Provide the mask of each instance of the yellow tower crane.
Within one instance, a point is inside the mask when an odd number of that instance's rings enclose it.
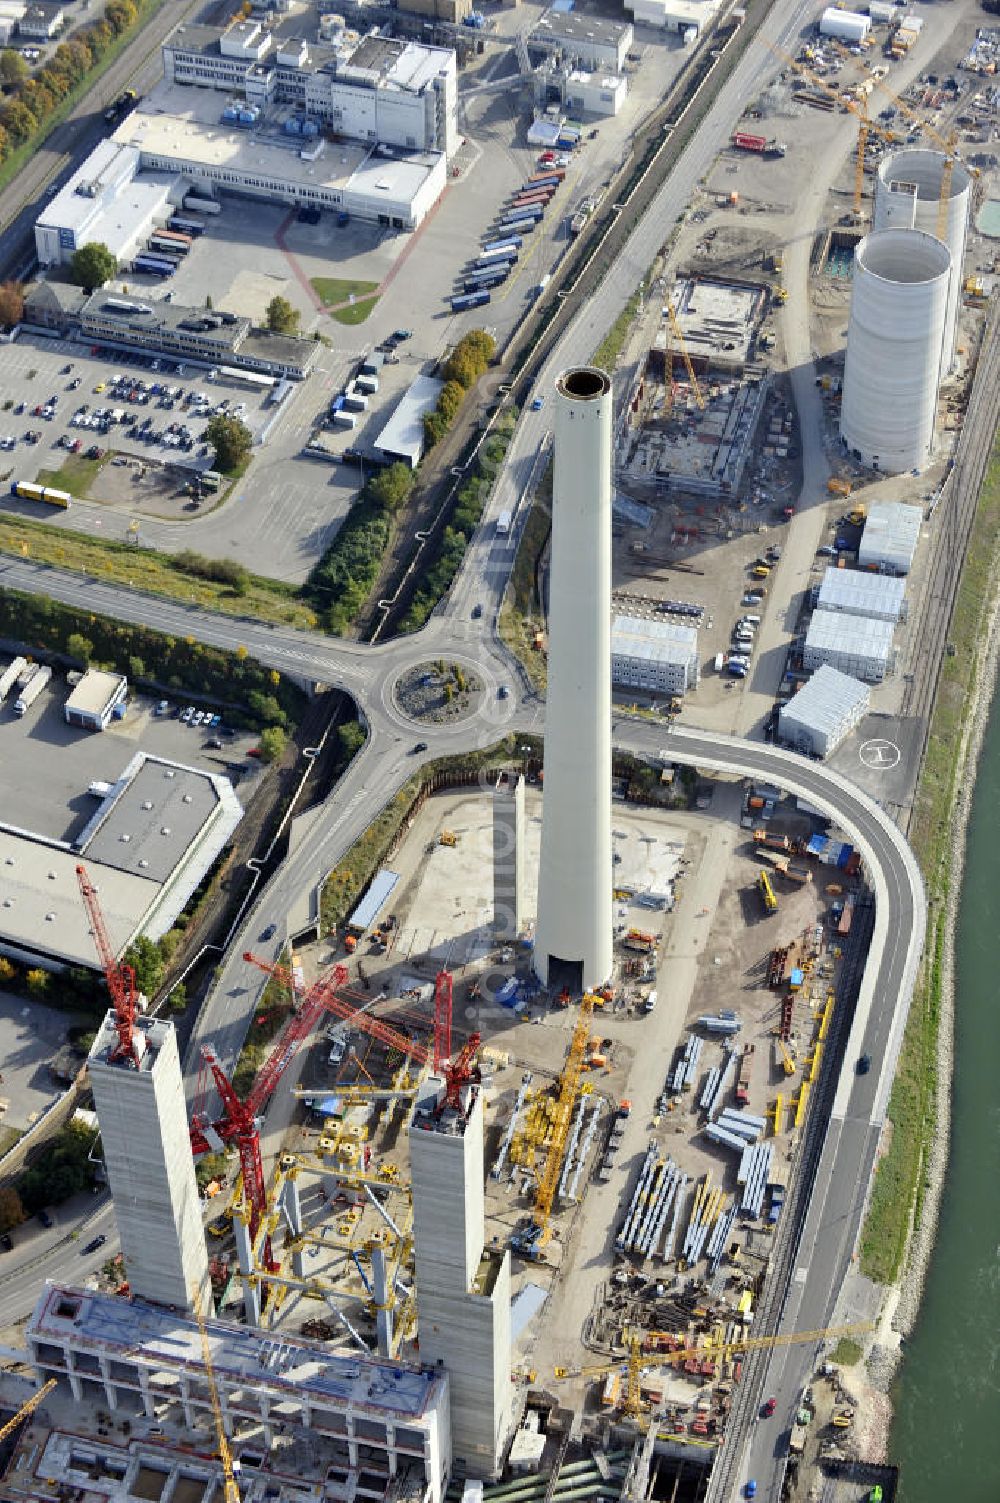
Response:
[[[0,1429],[0,1443],[17,1428],[20,1423],[32,1414],[44,1400],[51,1390],[57,1386],[57,1379],[48,1379],[41,1388],[31,1395],[12,1417]]]
[[[633,1419],[641,1418],[644,1409],[641,1393],[641,1379],[644,1372],[661,1366],[682,1364],[690,1360],[705,1359],[717,1360],[747,1352],[867,1333],[874,1329],[874,1323],[868,1322],[800,1332],[782,1333],[764,1337],[748,1337],[736,1341],[715,1343],[707,1342],[650,1356],[643,1356],[642,1343],[648,1337],[662,1337],[672,1333],[631,1330],[628,1338],[629,1350],[626,1358],[612,1362],[572,1369],[557,1366],[554,1371],[555,1380],[596,1377],[619,1371],[625,1364],[627,1371],[627,1379],[622,1406],[623,1412]]]
[[[673,337],[681,353],[695,400],[700,410],[705,410],[705,401],[700,388],[680,325],[672,302],[668,301],[666,305],[666,313],[670,324]],[[668,363],[670,358],[669,348],[667,353]]]
[[[193,1303],[201,1341],[202,1354],[213,1417],[218,1452],[224,1475],[224,1503],[242,1503],[236,1478],[232,1453],[226,1431],[215,1377],[207,1328],[202,1306],[201,1290],[195,1288],[193,1292]]]
[[[533,1216],[540,1234],[537,1240],[539,1246],[546,1244],[551,1234],[551,1214],[569,1132],[572,1111],[579,1085],[589,1037],[589,1021],[597,1000],[592,993],[585,993],[581,1001],[580,1010],[560,1080],[560,1085],[546,1157],[537,1186]]]

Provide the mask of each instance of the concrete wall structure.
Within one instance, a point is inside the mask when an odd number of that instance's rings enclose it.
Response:
[[[549,603],[548,704],[545,733],[545,773],[534,964],[541,981],[577,992],[604,984],[612,970],[611,757],[611,521],[612,383],[604,371],[577,367],[558,377],[555,407],[555,458]]]
[[[409,1132],[413,1205],[414,1252],[421,1361],[443,1367],[449,1378],[453,1458],[473,1477],[492,1477],[499,1471],[512,1416],[510,1297],[510,1253],[485,1248],[483,1106],[480,1087],[468,1089],[461,1110],[440,1106],[440,1082],[429,1080],[430,1094],[416,1105]]]
[[[866,464],[891,473],[923,468],[932,455],[939,386],[945,361],[944,339],[947,322],[952,259],[947,246],[923,230],[891,229],[870,232],[856,248],[841,411],[841,434],[848,447]]]
[[[875,183],[873,229],[912,228],[937,236],[941,192],[946,160],[944,152],[916,147],[890,153],[880,163]],[[955,360],[958,309],[961,305],[964,261],[970,204],[971,178],[967,169],[957,160],[952,166],[943,239],[952,257],[944,340],[944,371],[952,370]]]
[[[235,1461],[240,1462],[241,1440],[257,1457],[253,1472],[243,1469],[244,1486],[258,1496],[288,1496],[287,1479],[272,1491],[256,1479],[262,1442],[269,1450],[278,1435],[332,1447],[326,1486],[301,1482],[297,1490],[345,1503],[383,1503],[387,1497],[442,1503],[450,1464],[447,1376],[422,1366],[333,1351],[290,1330],[277,1333],[210,1318],[205,1325],[224,1426],[234,1441]],[[212,1411],[198,1323],[135,1297],[129,1300],[97,1291],[46,1284],[27,1329],[27,1346],[39,1376],[67,1380],[78,1403],[94,1403],[125,1416],[142,1414],[211,1447]]]
[[[505,774],[499,778],[494,791],[493,806],[493,852],[494,934],[499,939],[514,941],[521,933],[526,923],[525,839],[525,785],[523,775],[509,776]]]
[[[108,1012],[91,1049],[88,1066],[127,1279],[133,1295],[183,1310],[192,1310],[196,1292],[206,1312],[212,1307],[205,1236],[190,1144],[183,1082],[173,1024],[152,1017],[136,1019],[136,1037],[142,1054],[138,1067],[126,1059],[109,1059],[117,1043],[113,1012]]]

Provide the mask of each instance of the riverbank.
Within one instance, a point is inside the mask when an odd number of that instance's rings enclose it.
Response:
[[[894,1284],[884,1287],[877,1332],[864,1366],[844,1372],[844,1380],[858,1402],[858,1429],[855,1440],[859,1453],[873,1462],[888,1459],[893,1410],[890,1394],[899,1369],[903,1343],[917,1322],[935,1244],[950,1155],[955,1012],[955,940],[962,897],[968,835],[977,775],[1000,673],[1000,447],[996,443],[987,469],[955,609],[956,630],[950,634],[955,651],[949,663],[961,657],[965,665],[964,714],[949,721],[945,739],[952,742],[950,793],[946,801],[938,797],[933,819],[924,817],[914,845],[928,889],[928,929],[922,985],[925,1003],[935,1014],[933,1121],[928,1130],[902,1272]],[[944,735],[939,694],[929,738]],[[886,1126],[887,1144],[893,1131],[891,1120]]]

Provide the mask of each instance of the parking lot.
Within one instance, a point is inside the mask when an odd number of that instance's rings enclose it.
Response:
[[[205,771],[226,774],[236,782],[247,776],[255,778],[258,763],[246,755],[258,738],[252,733],[227,727],[187,724],[182,717],[189,707],[188,701],[171,701],[164,712],[157,714],[158,704],[141,696],[130,699],[126,717],[99,734],[67,725],[62,709],[69,690],[64,674],[58,673],[21,719],[13,711],[14,690],[0,709],[0,755],[5,795],[4,822],[56,841],[73,841],[97,807],[87,790],[92,782],[114,782],[139,750]]]

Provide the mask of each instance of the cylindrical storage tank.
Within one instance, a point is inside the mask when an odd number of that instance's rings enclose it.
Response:
[[[856,452],[865,464],[891,473],[923,468],[932,450],[939,387],[943,366],[943,343],[947,314],[951,258],[947,247],[933,236],[917,230],[891,229],[869,233],[856,248],[841,411],[841,434],[849,449]]]
[[[937,236],[941,190],[946,160],[945,153],[925,148],[910,148],[893,152],[881,161],[876,178],[872,229],[912,228]],[[971,177],[967,169],[957,160],[952,167],[943,239],[951,254],[952,264],[946,325],[944,372],[954,367],[958,312],[961,305],[964,259],[970,204]]]
[[[612,385],[602,370],[585,367],[565,371],[556,382],[553,498],[549,587],[548,681],[545,738],[544,785],[534,958],[535,971],[546,985],[575,993],[604,984],[612,972],[611,734],[611,519]]]

